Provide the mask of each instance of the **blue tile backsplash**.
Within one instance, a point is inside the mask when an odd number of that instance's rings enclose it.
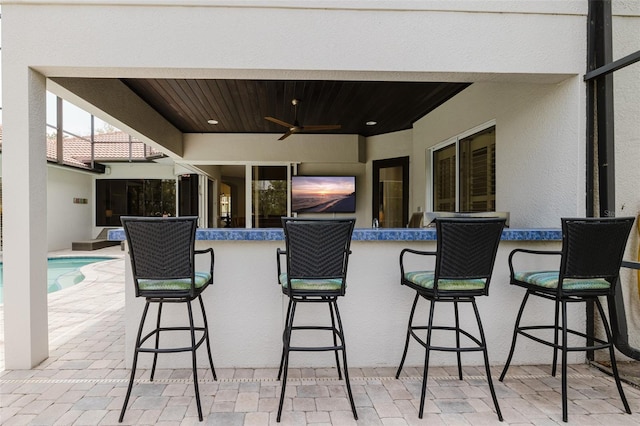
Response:
[[[208,229],[197,229],[196,234],[196,240],[241,241],[276,241],[284,239],[283,230],[278,228],[256,229],[234,228],[210,228]],[[434,228],[380,228],[376,229],[364,228],[356,228],[353,233],[352,241],[436,241],[436,232]],[[561,230],[536,228],[526,229],[516,229],[508,228],[503,230],[502,241],[561,241]],[[109,240],[125,240],[124,232],[121,228],[108,231]]]

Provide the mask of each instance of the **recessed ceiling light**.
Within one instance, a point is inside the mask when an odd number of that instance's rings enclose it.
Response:
[[[215,125],[219,124],[218,120],[213,119],[209,119],[208,121],[207,119],[207,123],[214,125]]]
[[[377,121],[367,121],[365,124],[368,126],[373,126],[377,124]]]

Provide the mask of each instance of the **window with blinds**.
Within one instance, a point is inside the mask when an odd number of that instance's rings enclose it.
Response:
[[[433,211],[464,212],[474,212],[495,211],[495,126],[491,126],[467,136],[454,138],[451,144],[432,150],[433,178]]]
[[[495,126],[481,132],[465,138],[459,141],[460,159],[459,173],[460,191],[460,211],[467,212],[495,211]]]
[[[441,149],[434,151],[433,155],[434,173],[434,192],[434,211],[456,211],[456,145],[452,144]]]

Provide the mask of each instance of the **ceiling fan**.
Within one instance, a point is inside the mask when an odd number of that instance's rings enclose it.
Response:
[[[297,115],[298,111],[298,106],[301,101],[297,99],[293,99],[291,103],[294,107],[294,123],[292,124],[283,121],[276,118],[267,116],[265,119],[272,122],[277,124],[288,128],[288,131],[283,134],[278,140],[282,140],[295,133],[306,131],[337,130],[341,128],[341,125],[301,125],[298,121]]]

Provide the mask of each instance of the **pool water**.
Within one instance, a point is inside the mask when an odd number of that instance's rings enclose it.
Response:
[[[74,285],[85,279],[84,275],[80,272],[80,268],[89,264],[112,259],[112,257],[96,256],[84,256],[80,257],[64,257],[48,258],[47,279],[47,284],[48,294]],[[0,304],[3,304],[3,273],[2,264],[0,261]]]

